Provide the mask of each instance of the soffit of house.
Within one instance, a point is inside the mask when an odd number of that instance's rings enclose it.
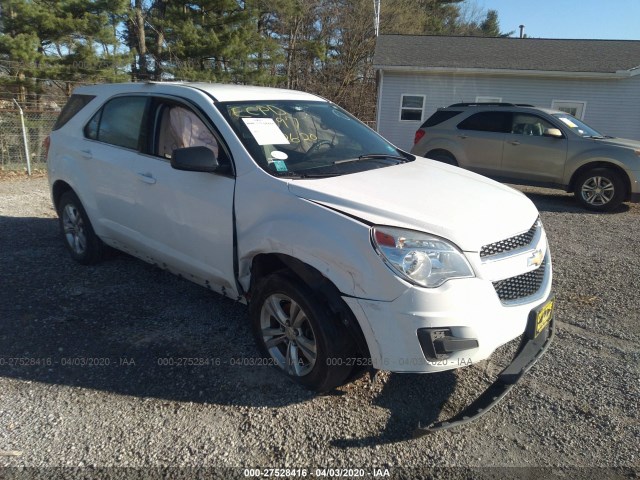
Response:
[[[376,68],[386,70],[460,72],[466,71],[480,73],[525,73],[545,74],[581,73],[595,76],[631,76],[640,73],[640,41],[628,40],[575,40],[553,39],[433,36],[381,35],[377,40],[373,63]]]

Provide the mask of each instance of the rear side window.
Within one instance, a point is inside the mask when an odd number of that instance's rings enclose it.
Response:
[[[96,113],[85,127],[84,132],[87,138],[131,149],[138,149],[140,144],[140,135],[148,101],[148,97],[132,96],[114,98],[109,101]]]
[[[69,99],[63,108],[54,125],[52,130],[58,130],[63,126],[80,111],[96,96],[90,95],[73,94]]]
[[[456,116],[461,113],[461,111],[443,110],[437,111],[431,116],[422,124],[421,128],[426,128],[435,126],[444,122]]]
[[[512,114],[509,112],[501,112],[494,111],[490,112],[480,112],[472,115],[458,124],[458,129],[491,132],[506,133],[511,131],[511,120]]]

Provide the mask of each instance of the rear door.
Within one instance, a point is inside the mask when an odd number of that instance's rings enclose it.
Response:
[[[138,220],[137,229],[145,239],[151,260],[162,264],[191,280],[223,293],[233,296],[237,294],[234,271],[233,207],[235,180],[228,150],[209,118],[193,104],[173,97],[158,97],[153,100],[149,117],[149,136],[146,153],[140,156],[138,165],[137,210]],[[206,146],[214,152],[220,164],[227,166],[223,173],[186,172],[173,169],[170,162],[173,150],[191,146]]]
[[[92,219],[103,239],[125,250],[137,249],[140,245],[140,239],[137,233],[136,194],[139,184],[137,177],[137,162],[144,139],[143,125],[147,112],[149,97],[137,95],[123,95],[108,100],[92,118],[84,128],[84,140],[79,152],[83,169],[87,173],[86,177],[92,195],[95,199],[95,209],[98,217]]]
[[[550,128],[559,128],[539,115],[526,113],[514,113],[510,132],[506,135],[502,161],[502,172],[505,177],[529,182],[548,183],[562,183],[562,179],[567,152],[567,137],[560,138],[544,136],[544,130]]]
[[[493,176],[499,174],[502,160],[504,140],[511,124],[511,113],[502,111],[484,111],[473,114],[458,124],[456,133],[458,142],[462,145],[467,159],[458,159],[460,166],[486,175]]]

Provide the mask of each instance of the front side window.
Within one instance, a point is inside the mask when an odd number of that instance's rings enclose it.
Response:
[[[492,111],[488,112],[480,112],[472,115],[458,124],[458,129],[500,133],[507,133],[511,131],[511,122],[512,114],[509,112],[503,112]]]
[[[332,176],[394,165],[415,158],[400,151],[366,126],[342,109],[328,102],[308,101],[274,101],[257,102],[233,102],[216,104],[219,109],[259,166],[274,176],[296,176],[305,177]]]
[[[181,105],[166,105],[161,106],[159,114],[160,116],[158,131],[158,136],[155,154],[164,158],[170,159],[175,149],[197,146],[204,146],[211,149],[217,159],[220,152],[218,142],[211,130],[193,110]]]
[[[402,95],[401,99],[400,120],[403,121],[422,121],[425,99],[425,97],[421,95]]]
[[[545,129],[556,128],[552,124],[538,116],[527,114],[520,114],[517,113],[513,115],[511,131],[512,134],[516,134],[534,136],[543,136]]]
[[[582,137],[589,138],[604,138],[604,136],[594,129],[588,125],[574,117],[570,115],[566,114],[554,114],[553,116],[559,120],[574,133]]]
[[[131,149],[138,149],[140,145],[140,137],[146,106],[148,101],[147,97],[131,96],[117,97],[107,102],[94,116],[85,127],[85,136],[91,139]]]

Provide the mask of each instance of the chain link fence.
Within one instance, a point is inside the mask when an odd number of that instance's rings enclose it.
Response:
[[[43,142],[50,132],[67,98],[56,101],[40,102],[36,104],[27,102],[19,103],[14,101],[4,100],[0,101],[0,170],[23,171],[45,169],[46,152]]]

